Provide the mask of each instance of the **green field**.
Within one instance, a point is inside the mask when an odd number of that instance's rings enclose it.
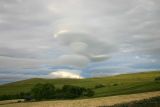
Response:
[[[105,97],[94,98],[84,99],[60,100],[45,101],[31,102],[17,102],[20,100],[12,100],[0,101],[0,107],[102,107],[115,105],[120,104],[120,105],[122,104],[131,103],[136,101],[140,102],[145,99],[160,98],[160,91],[153,91],[155,92],[151,92],[139,93],[135,94],[121,95]],[[158,106],[153,106],[155,107],[160,107],[157,104],[159,104],[160,103],[159,100],[154,100],[154,105],[156,102],[156,105]],[[148,101],[143,104],[145,104],[150,105]],[[124,107],[129,107],[127,106],[121,106]],[[153,107],[152,105],[148,107]],[[134,106],[132,107],[136,107],[138,106]],[[143,106],[139,106],[137,107],[141,107]],[[128,106],[131,107],[133,106]],[[146,107],[145,105],[144,107]]]
[[[95,92],[95,93],[94,97],[98,97],[115,95],[126,94],[136,93],[145,92],[156,91],[160,91],[160,82],[154,80],[155,78],[160,76],[160,71],[155,71],[153,72],[148,72],[129,74],[124,74],[115,76],[105,77],[94,78],[80,79],[43,79],[37,78],[20,81],[3,85],[0,85],[0,95],[9,94],[17,94],[17,93],[30,91],[30,90],[35,84],[40,83],[49,83],[53,84],[58,88],[59,88],[66,84],[69,85],[74,85],[88,88],[92,88]],[[106,86],[104,87],[95,89],[95,87],[97,84],[102,84]]]

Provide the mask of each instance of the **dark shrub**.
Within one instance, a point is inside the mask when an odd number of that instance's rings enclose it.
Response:
[[[88,89],[81,87],[68,85],[64,85],[62,89],[62,92],[64,96],[64,98],[75,98],[79,97],[84,96],[90,97],[94,95],[94,91],[90,89]]]
[[[44,84],[37,84],[31,89],[31,93],[33,97],[37,100],[47,99],[51,99],[54,98],[55,91],[55,87],[51,84],[48,83]]]
[[[90,97],[94,95],[94,91],[90,89],[88,89],[81,87],[69,85],[65,85],[61,88],[63,89],[55,89],[54,85],[47,83],[45,84],[37,84],[33,87],[29,93],[27,93],[21,92],[20,94],[12,95],[6,95],[0,96],[0,100],[4,100],[17,99],[24,99],[26,101],[33,101],[33,99],[38,101],[39,100],[56,99],[72,99],[81,97],[85,96]]]
[[[119,84],[115,83],[114,82],[113,86],[117,86]]]
[[[33,99],[31,95],[26,96],[24,97],[25,101],[31,101]]]
[[[160,81],[160,77],[156,77],[155,80],[156,81]]]
[[[17,103],[21,103],[23,101],[19,100],[18,99]]]
[[[6,100],[19,99],[21,98],[19,94],[16,94],[12,95],[2,95],[0,96],[0,100]]]
[[[0,100],[9,100],[10,98],[10,96],[8,95],[1,95],[0,98]]]
[[[84,96],[91,97],[96,93],[94,91],[90,89],[86,89],[86,95]]]
[[[105,87],[105,85],[103,84],[97,84],[95,87],[95,89]]]
[[[60,89],[56,89],[54,97],[56,99],[64,99],[65,96],[63,91]]]
[[[63,94],[64,92],[64,97],[67,98],[75,98],[79,97],[83,95],[83,91],[84,93],[86,89],[82,87],[74,86],[68,85],[64,85],[62,89]]]
[[[19,94],[19,98],[21,99],[25,99],[25,101],[31,101],[33,98],[31,94],[32,93],[26,92],[28,93],[22,92]]]

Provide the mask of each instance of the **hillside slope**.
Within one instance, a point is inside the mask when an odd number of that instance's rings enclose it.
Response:
[[[157,82],[154,80],[155,78],[160,76],[160,71],[157,71],[153,72],[148,72],[129,74],[124,74],[115,76],[105,77],[94,78],[82,79],[43,79],[37,78],[20,81],[3,85],[0,85],[0,95],[9,94],[14,94],[22,92],[26,92],[30,90],[35,84],[40,83],[49,83],[53,84],[57,87],[60,87],[66,84],[69,85],[73,85],[80,86],[88,88],[93,88],[95,92],[95,96],[93,97],[98,97],[114,95],[125,94],[135,93],[153,91],[160,91],[160,82]],[[102,84],[106,86],[105,87],[99,88],[95,88],[96,84],[97,86],[98,84]]]

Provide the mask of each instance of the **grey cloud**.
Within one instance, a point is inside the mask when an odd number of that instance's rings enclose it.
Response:
[[[0,80],[2,80],[0,83],[1,85],[4,81],[4,83],[8,83],[12,81],[18,81],[26,79],[35,78],[49,78],[49,76],[47,75],[33,75],[19,74],[10,75],[6,74],[0,74]]]
[[[44,63],[46,61],[41,60],[29,59],[12,57],[8,57],[0,56],[0,68],[7,68],[5,69],[10,68],[15,68],[13,69],[18,68],[22,68],[20,69],[28,68],[32,68],[32,69],[40,67],[40,65]]]
[[[83,67],[88,66],[86,65],[90,62],[88,58],[84,56],[80,55],[73,54],[69,55],[63,55],[58,58],[56,63],[55,64],[57,63],[59,65],[66,65],[79,67]]]
[[[42,65],[54,66],[65,65],[85,68],[86,66],[96,62],[97,64],[103,62],[109,58],[111,59],[118,58],[114,62],[110,62],[110,59],[106,64],[111,63],[123,63],[123,68],[127,71],[138,71],[133,64],[138,63],[150,62],[146,65],[151,66],[154,60],[158,63],[160,51],[159,47],[160,41],[159,31],[160,25],[160,14],[159,16],[160,8],[159,9],[160,3],[158,0],[136,0],[132,1],[124,0],[63,0],[0,0],[0,68],[6,69],[11,68],[22,70],[25,68],[36,69]],[[52,36],[58,32],[62,31],[57,39]],[[133,66],[131,68],[124,64],[126,60]],[[143,66],[137,68],[140,70],[146,70]],[[133,60],[134,56],[141,57],[137,60]],[[119,73],[123,73],[124,71],[114,70]],[[104,69],[101,75],[106,74]]]
[[[108,58],[109,54],[115,52],[116,48],[114,45],[115,44],[111,44],[106,42],[101,41],[99,38],[95,39],[94,35],[81,32],[73,32],[67,31],[69,32],[64,32],[56,34],[55,35],[57,40],[59,40],[62,44],[67,45],[77,54],[83,55],[88,57],[89,59],[93,61],[97,61],[106,60]]]

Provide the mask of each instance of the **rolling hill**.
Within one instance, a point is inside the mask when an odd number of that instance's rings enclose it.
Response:
[[[40,83],[49,83],[53,84],[58,88],[62,87],[64,85],[74,85],[88,88],[92,88],[95,92],[95,96],[93,97],[111,96],[114,95],[127,94],[144,92],[155,91],[160,91],[160,81],[155,81],[156,76],[157,77],[160,77],[160,71],[154,71],[150,72],[146,72],[129,74],[123,74],[114,76],[106,77],[89,78],[83,79],[48,79],[36,78],[20,81],[15,82],[7,84],[1,85],[0,86],[0,95],[4,95],[15,94],[22,92],[26,92],[30,90],[35,84]],[[96,85],[103,85],[103,87],[95,88]]]

